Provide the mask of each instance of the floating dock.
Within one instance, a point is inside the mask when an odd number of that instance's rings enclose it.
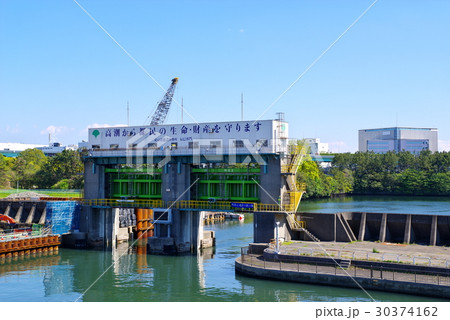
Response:
[[[207,211],[209,212],[205,212],[204,219],[205,222],[219,221],[232,220],[236,220],[243,221],[244,219],[244,214],[225,212],[211,212]]]

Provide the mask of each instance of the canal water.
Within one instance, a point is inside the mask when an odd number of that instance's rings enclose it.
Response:
[[[234,260],[240,255],[240,248],[253,241],[253,220],[251,214],[246,214],[244,222],[230,221],[205,226],[205,229],[215,230],[217,239],[216,248],[201,255],[189,255],[173,257],[137,254],[136,248],[130,249],[125,245],[115,250],[98,251],[90,250],[60,249],[59,254],[50,256],[32,257],[0,264],[0,301],[100,301],[199,302],[241,301],[246,302],[308,301],[329,302],[373,301],[370,297],[361,290],[254,279],[235,275]],[[408,198],[355,197],[326,200],[303,201],[301,211],[329,212],[340,211],[393,212],[450,214],[450,200],[441,198],[414,199]],[[439,301],[431,298],[371,291],[370,295],[377,301]]]

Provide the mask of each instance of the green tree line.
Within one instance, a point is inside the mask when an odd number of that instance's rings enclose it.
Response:
[[[83,165],[79,151],[70,150],[66,150],[51,157],[47,157],[41,150],[35,149],[27,149],[19,154],[16,158],[7,158],[0,154],[0,188],[14,188],[18,186],[24,189],[81,189],[83,186]]]
[[[418,156],[406,151],[401,152],[389,152],[385,154],[376,154],[372,152],[363,152],[336,154],[332,162],[332,166],[326,173],[318,167],[314,161],[304,161],[299,169],[298,176],[299,181],[307,183],[307,190],[306,197],[326,197],[335,194],[349,193],[358,194],[419,195],[450,196],[450,152],[438,152],[422,151]]]

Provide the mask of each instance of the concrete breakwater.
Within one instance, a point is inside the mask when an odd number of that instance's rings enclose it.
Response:
[[[297,250],[289,251],[289,254],[281,254],[269,248],[269,244],[252,244],[247,248],[242,248],[241,255],[235,262],[235,272],[247,276],[268,279],[333,286],[366,289],[436,297],[450,299],[450,269],[446,267],[433,267],[403,263],[382,262],[370,260],[363,261],[340,258],[325,255],[321,257],[304,256]],[[417,255],[429,254],[429,247],[423,246],[413,246]],[[447,256],[445,248],[434,247],[433,257],[438,258],[442,256]],[[318,244],[300,242],[288,245],[300,248],[316,246]],[[358,244],[360,251],[365,246],[368,251],[373,245],[369,242]],[[321,249],[327,253],[333,244],[329,243]]]

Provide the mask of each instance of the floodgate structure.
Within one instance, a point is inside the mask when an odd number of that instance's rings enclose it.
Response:
[[[205,238],[202,226],[204,211],[233,212],[252,212],[254,216],[254,241],[267,242],[274,237],[276,222],[279,230],[294,230],[301,231],[303,226],[296,220],[295,215],[305,187],[297,183],[296,173],[304,153],[301,146],[288,139],[288,123],[282,119],[269,120],[181,124],[171,125],[137,126],[94,128],[89,129],[89,149],[85,157],[85,184],[80,223],[80,231],[87,236],[87,242],[101,241],[109,246],[118,241],[144,237],[148,240],[149,252],[162,253],[179,253],[196,251],[209,242],[210,234]]]
[[[114,246],[119,242],[139,239],[146,244],[149,253],[161,253],[174,254],[192,252],[214,244],[214,234],[203,232],[203,221],[207,212],[250,212],[254,216],[253,243],[269,243],[276,238],[280,241],[300,240],[350,242],[355,240],[446,245],[450,244],[450,220],[447,216],[352,212],[332,214],[298,212],[299,204],[306,186],[298,183],[296,173],[308,148],[289,138],[287,122],[281,117],[276,120],[267,120],[94,128],[89,129],[89,139],[83,156],[85,185],[83,199],[69,201],[60,199],[18,199],[14,201],[0,201],[0,213],[15,219],[18,223],[31,230],[33,224],[46,225],[49,234],[62,235],[62,244],[77,247]]]

